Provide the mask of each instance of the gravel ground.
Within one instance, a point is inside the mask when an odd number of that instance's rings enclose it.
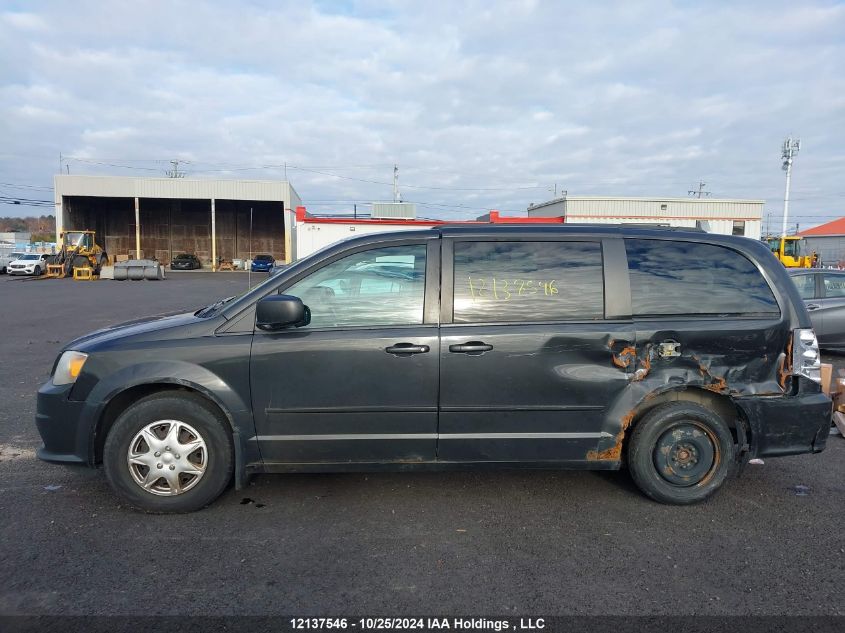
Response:
[[[33,421],[37,386],[46,379],[61,343],[93,329],[140,316],[196,307],[247,288],[246,274],[173,274],[164,282],[83,282],[0,278],[3,325],[0,353],[0,614],[363,614],[705,614],[845,614],[845,522],[845,438],[834,436],[822,454],[773,459],[750,467],[708,503],[686,508],[662,506],[641,497],[625,473],[523,471],[258,476],[246,491],[230,490],[209,509],[185,516],[146,516],[120,506],[100,472],[40,463],[33,454],[40,442]],[[845,357],[830,358],[845,372]]]

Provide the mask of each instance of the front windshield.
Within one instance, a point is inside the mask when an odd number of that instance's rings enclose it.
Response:
[[[20,258],[23,260],[28,260],[26,261],[32,260],[36,260],[40,259],[41,256],[37,254],[27,254]]]
[[[82,232],[70,232],[65,235],[65,242],[68,246],[75,247],[90,247],[90,234]]]
[[[272,261],[272,256],[268,255],[258,255],[254,258],[255,260],[256,261]]]

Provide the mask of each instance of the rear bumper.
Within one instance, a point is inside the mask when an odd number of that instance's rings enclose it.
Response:
[[[751,444],[753,457],[778,456],[821,452],[825,447],[831,423],[832,413],[832,400],[822,393],[801,393],[795,396],[738,398],[736,402],[746,414],[751,427]]]

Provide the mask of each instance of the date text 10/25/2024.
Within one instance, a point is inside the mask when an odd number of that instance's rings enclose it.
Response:
[[[545,629],[545,618],[519,618],[515,621],[500,619],[475,618],[401,617],[327,618],[295,618],[290,619],[291,628],[295,630],[324,630],[351,629],[365,631],[396,630],[413,630],[420,631],[443,630],[476,631],[505,631],[510,630],[535,631]]]

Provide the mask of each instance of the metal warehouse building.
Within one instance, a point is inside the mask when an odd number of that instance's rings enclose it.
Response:
[[[293,236],[294,210],[302,204],[294,188],[286,181],[223,180],[201,180],[177,178],[143,178],[58,175],[54,178],[57,236],[63,230],[95,230],[97,240],[110,256],[127,255],[132,258],[155,258],[166,265],[178,253],[194,253],[203,263],[215,268],[218,260],[247,259],[251,253],[270,253],[278,260],[289,262],[296,258]]]
[[[799,232],[798,235],[804,238],[803,253],[808,254],[815,251],[823,265],[842,265],[845,261],[845,217]]]
[[[566,223],[663,223],[680,227],[697,227],[712,233],[740,235],[759,240],[761,236],[761,223],[764,200],[693,198],[651,198],[580,196],[567,196],[530,206],[527,210],[529,217],[563,217]]]

